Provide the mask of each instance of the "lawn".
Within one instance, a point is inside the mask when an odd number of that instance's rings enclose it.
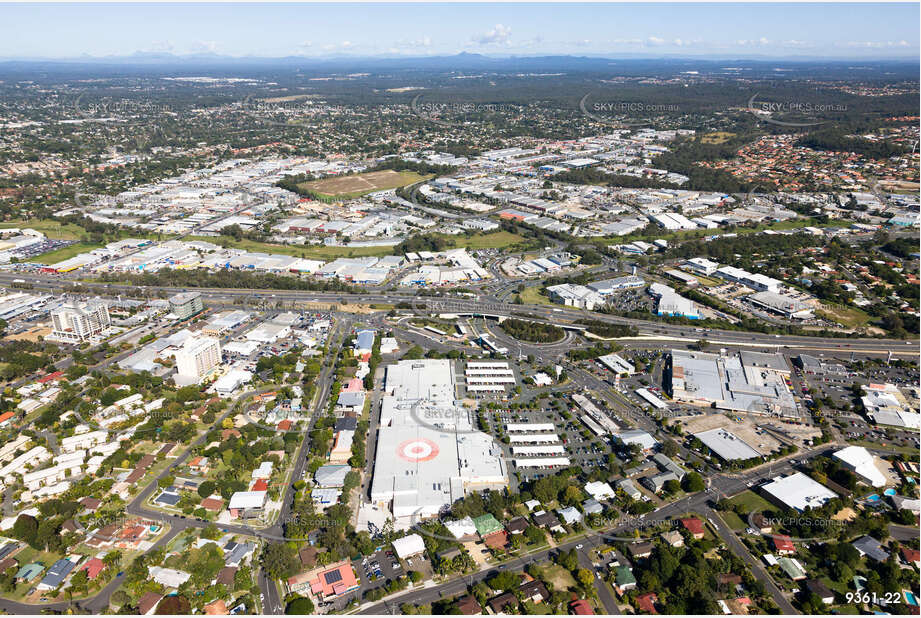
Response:
[[[533,305],[538,304],[551,305],[553,304],[548,297],[540,293],[540,286],[528,286],[520,295],[523,303]]]
[[[744,530],[747,526],[735,512],[728,511],[720,513],[721,518],[725,521],[728,526],[735,531]]]
[[[731,504],[743,506],[749,513],[757,511],[761,512],[769,510],[774,508],[768,501],[750,490],[747,490],[728,500]]]
[[[826,319],[839,323],[848,328],[857,328],[865,325],[869,323],[870,317],[867,313],[860,309],[855,307],[848,307],[841,305],[824,304],[822,309],[816,311],[817,315]]]
[[[94,243],[78,242],[72,245],[41,254],[30,259],[30,261],[37,261],[46,264],[56,264],[62,262],[78,255],[100,247],[105,246],[101,243]]]
[[[71,223],[64,224],[59,221],[52,219],[34,219],[32,220],[13,220],[0,223],[0,229],[13,228],[30,228],[43,233],[50,239],[77,240],[87,233],[84,229]]]
[[[355,198],[372,192],[392,189],[409,185],[433,177],[433,175],[424,176],[414,172],[406,171],[383,170],[354,175],[338,176],[325,178],[318,180],[300,183],[297,188],[314,193],[322,197],[345,199]]]
[[[476,234],[469,236],[447,236],[445,237],[448,242],[453,244],[453,248],[457,248],[464,247],[470,250],[500,248],[505,248],[523,241],[523,237],[516,234],[505,231],[493,231],[495,232]]]
[[[576,588],[577,584],[571,574],[563,567],[557,564],[540,564],[538,566],[541,578],[552,584],[555,590],[564,590]]]

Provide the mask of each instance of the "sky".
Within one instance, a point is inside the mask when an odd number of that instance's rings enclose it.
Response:
[[[48,4],[0,4],[0,58],[72,58],[82,56],[118,56],[147,52],[164,52],[180,55],[210,53],[232,56],[285,57],[449,55],[464,52],[494,55],[577,55],[706,56],[726,58],[798,56],[853,59],[919,59],[919,3],[734,4],[557,4],[553,3],[465,4],[414,3],[408,4],[249,4],[245,3],[153,4]]]

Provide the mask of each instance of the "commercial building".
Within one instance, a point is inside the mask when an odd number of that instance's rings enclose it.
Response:
[[[683,267],[687,269],[702,275],[710,275],[716,272],[720,265],[719,263],[703,258],[690,258],[684,262]]]
[[[659,397],[654,394],[646,388],[639,388],[634,391],[636,394],[656,409],[664,411],[670,409],[667,403]]]
[[[597,281],[589,283],[587,287],[604,296],[609,295],[621,290],[641,288],[645,286],[645,280],[640,277],[633,275],[621,277]]]
[[[741,269],[730,266],[724,266],[716,270],[716,274],[722,278],[745,286],[757,291],[764,291],[779,292],[783,285],[781,281],[772,278],[761,274],[753,274]]]
[[[176,382],[184,384],[197,383],[221,363],[221,348],[218,338],[207,337],[189,337],[175,353],[177,371]]]
[[[741,439],[725,429],[718,428],[693,435],[714,453],[725,461],[740,460],[744,460],[761,457],[761,454]]]
[[[380,416],[380,424],[371,494],[372,501],[382,508],[391,508],[397,526],[405,527],[420,519],[436,515],[444,508],[472,491],[505,488],[508,484],[508,470],[502,455],[502,448],[491,436],[475,429],[473,413],[455,402],[455,372],[449,359],[401,361],[387,366]]]
[[[616,354],[609,354],[598,357],[598,361],[614,373],[618,375],[624,374],[631,375],[635,373],[635,366]]]
[[[186,292],[177,294],[169,299],[170,310],[178,319],[183,320],[195,315],[203,310],[203,306],[201,294],[197,292]]]
[[[202,329],[203,334],[216,337],[221,336],[234,329],[250,319],[251,314],[247,312],[238,310],[221,313],[217,315],[208,322]]]
[[[760,307],[789,319],[808,319],[813,317],[814,311],[812,307],[802,301],[789,296],[769,291],[763,291],[747,296],[746,299],[754,305]]]
[[[808,508],[816,508],[837,497],[835,493],[801,472],[796,472],[785,477],[778,477],[768,484],[762,486],[762,490],[772,499],[785,506],[800,512]]]
[[[887,480],[885,476],[878,466],[876,457],[865,448],[858,446],[849,446],[834,453],[833,457],[837,460],[842,463],[844,467],[852,471],[864,482],[874,487],[882,487],[887,484]]]
[[[53,327],[52,336],[55,340],[71,343],[80,343],[99,335],[111,325],[107,304],[100,300],[93,300],[82,303],[66,303],[51,313]]]
[[[797,408],[791,392],[785,381],[791,372],[782,355],[751,352],[742,352],[737,355],[714,354],[684,350],[672,350],[670,358],[669,385],[672,397],[676,402],[734,411],[789,417],[797,417]]]
[[[591,310],[603,306],[605,302],[603,297],[597,292],[585,286],[574,284],[561,284],[547,287],[546,289],[549,294],[551,299],[566,306],[569,306]]]
[[[877,424],[888,425],[913,429],[921,428],[921,415],[910,407],[906,398],[894,384],[876,384],[872,383],[865,387],[866,395],[860,399],[867,413]]]
[[[658,283],[652,283],[648,289],[649,293],[654,297],[658,299],[658,303],[656,313],[661,316],[673,316],[684,317],[690,319],[699,319],[700,315],[694,302],[681,296],[671,287]]]
[[[251,372],[237,368],[233,368],[218,379],[213,386],[215,393],[222,397],[229,397],[239,388],[250,381],[253,375]]]

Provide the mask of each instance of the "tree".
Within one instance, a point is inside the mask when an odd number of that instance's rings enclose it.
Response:
[[[494,590],[508,591],[518,587],[520,580],[518,574],[508,571],[503,571],[487,581],[488,585]]]
[[[39,540],[37,537],[38,527],[38,523],[36,519],[30,515],[23,514],[18,517],[13,527],[12,536],[27,543],[27,544],[36,549],[44,549],[38,546]]]
[[[576,579],[584,588],[589,589],[593,585],[594,581],[594,575],[589,569],[581,568],[576,571]]]
[[[298,597],[289,602],[284,612],[288,615],[310,615],[315,613],[315,606],[311,599],[304,597]]]
[[[558,560],[559,564],[571,572],[575,572],[578,567],[578,557],[575,550],[568,550],[560,553]]]
[[[300,565],[296,554],[296,550],[286,543],[273,543],[267,545],[264,550],[262,560],[265,571],[274,579],[280,579],[289,577],[295,573]]]
[[[206,480],[200,484],[197,490],[198,495],[202,498],[206,498],[212,495],[216,489],[217,485],[214,481]]]
[[[530,544],[538,545],[544,543],[546,540],[546,533],[540,528],[530,524],[524,531],[524,535]]]
[[[569,485],[564,491],[561,500],[565,505],[574,506],[581,503],[583,497],[582,490],[574,485]]]
[[[682,481],[682,486],[685,491],[691,493],[702,491],[707,487],[701,475],[698,472],[692,471],[686,474]]]
[[[157,606],[154,614],[161,615],[166,615],[189,614],[191,609],[191,604],[184,596],[177,595],[175,596],[167,596],[162,599]]]
[[[665,438],[662,443],[662,453],[669,457],[673,457],[678,454],[679,448],[677,444],[673,439]]]

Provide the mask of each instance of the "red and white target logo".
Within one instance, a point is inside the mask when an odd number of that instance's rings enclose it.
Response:
[[[427,439],[413,439],[402,442],[397,449],[397,455],[405,460],[413,462],[418,462],[427,461],[433,459],[438,455],[439,451],[437,444]]]

